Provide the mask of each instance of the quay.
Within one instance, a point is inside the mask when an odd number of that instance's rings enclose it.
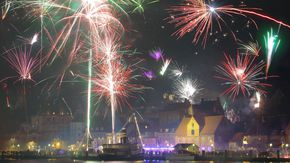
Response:
[[[159,160],[180,161],[239,161],[244,162],[242,161],[257,162],[290,162],[290,158],[270,157],[264,156],[256,157],[252,155],[244,155],[235,153],[224,151],[226,152],[213,153],[203,153],[200,155],[183,154],[163,153],[154,153],[156,154],[149,153],[145,153],[143,160]],[[44,153],[32,151],[0,151],[0,160],[19,160],[50,159],[61,159],[84,160],[101,160],[97,155],[85,155],[85,153],[79,155],[75,155],[69,152],[65,151],[58,153]],[[125,160],[128,161],[130,160]]]

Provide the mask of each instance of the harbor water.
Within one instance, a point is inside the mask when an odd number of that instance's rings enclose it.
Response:
[[[0,160],[1,163],[105,163],[103,162],[110,163],[220,163],[220,161],[214,162],[216,161],[172,161],[156,160],[152,160],[148,161],[144,160],[145,161],[83,161],[79,160],[63,159],[44,159],[42,160],[38,159],[36,160]],[[244,162],[223,162],[226,163],[242,163]],[[244,163],[249,163],[250,162],[246,162]]]

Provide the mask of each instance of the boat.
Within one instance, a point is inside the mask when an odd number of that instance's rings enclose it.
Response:
[[[126,129],[124,128],[117,134],[117,138],[119,143],[105,144],[102,145],[99,149],[98,158],[101,160],[107,161],[122,160],[143,160],[144,158],[144,151],[142,145],[137,143],[132,143],[128,142],[126,131]]]
[[[124,143],[126,144],[119,143],[117,144],[103,144],[102,147],[103,148],[101,152],[99,153],[98,158],[101,160],[105,161],[128,160],[132,161],[139,160],[144,160],[144,153],[142,147],[141,148],[138,144]]]

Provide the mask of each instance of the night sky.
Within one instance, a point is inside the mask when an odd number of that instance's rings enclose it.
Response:
[[[135,14],[131,15],[130,21],[126,23],[127,28],[126,41],[130,45],[132,49],[137,49],[139,57],[144,59],[143,65],[145,69],[150,69],[158,73],[161,64],[154,61],[148,54],[150,50],[160,47],[164,52],[166,58],[170,58],[179,65],[186,66],[187,71],[186,75],[198,79],[201,85],[204,89],[204,97],[216,98],[226,88],[221,86],[221,82],[213,77],[216,73],[214,68],[224,60],[224,53],[235,55],[238,47],[237,43],[229,35],[225,37],[222,34],[230,32],[225,30],[216,34],[209,38],[206,47],[202,48],[201,44],[195,45],[192,43],[193,33],[189,33],[178,40],[176,36],[171,36],[175,29],[173,24],[168,24],[166,19],[169,15],[166,10],[172,5],[180,4],[183,1],[171,0],[160,0],[160,2],[146,6],[144,14]],[[265,101],[270,100],[275,94],[279,94],[282,99],[280,103],[266,111],[268,114],[278,119],[282,117],[289,120],[290,112],[289,102],[290,96],[290,62],[290,45],[288,41],[290,37],[290,30],[285,27],[281,27],[279,34],[281,41],[280,47],[273,58],[270,70],[270,74],[278,76],[267,81],[274,86],[267,88],[268,93]],[[54,87],[52,91],[46,91],[47,87],[52,81],[48,80],[47,82],[35,86],[34,83],[26,83],[28,89],[27,104],[30,116],[38,113],[48,108],[54,108],[65,107],[63,100],[63,97],[73,110],[85,108],[85,93],[84,88],[86,87],[84,82],[76,83],[64,83],[60,90]],[[1,101],[0,110],[0,132],[10,133],[16,129],[20,122],[25,121],[24,113],[21,100],[18,96],[23,86],[20,82],[15,83],[14,80],[8,80],[1,83],[2,88],[0,94]],[[12,47],[20,42],[19,36],[26,37],[30,37],[39,30],[37,26],[38,21],[32,22],[23,16],[26,10],[17,12],[17,14],[8,14],[7,18],[0,21],[0,42],[1,52]],[[234,24],[229,23],[231,28],[242,42],[254,41],[257,40],[263,46],[263,35],[271,28],[278,30],[278,24],[254,16],[252,17],[257,23],[260,29],[256,30],[252,24],[248,27],[246,26],[248,19],[240,16],[235,16],[226,20],[235,20]],[[144,99],[139,98],[131,100],[132,106],[141,105],[158,105],[162,103],[162,94],[166,92],[172,92],[172,80],[165,76],[160,76],[150,81],[144,78],[140,78],[138,82],[152,88],[144,91],[141,95]],[[243,2],[249,7],[255,7],[262,8],[263,12],[284,22],[290,24],[288,2],[284,0],[248,0]],[[36,74],[35,79],[39,81],[55,72],[60,72],[62,61],[54,67],[45,68],[40,74]],[[2,57],[0,63],[1,68],[0,75],[0,79],[15,75],[15,73],[8,65]],[[240,4],[241,0],[216,0],[215,4]],[[12,108],[7,108],[5,100],[7,93],[11,98]],[[262,53],[258,60],[265,60],[265,51],[262,47]],[[83,68],[77,65],[71,68],[74,69]],[[243,101],[244,97],[239,97],[237,101]],[[217,30],[214,25],[213,32]]]

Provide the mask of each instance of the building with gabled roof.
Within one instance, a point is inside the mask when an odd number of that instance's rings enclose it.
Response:
[[[199,141],[198,139],[200,131],[199,125],[195,119],[194,116],[190,115],[192,116],[187,116],[182,119],[180,123],[175,132],[175,142],[176,144],[181,143],[191,143],[195,142],[195,143]]]
[[[223,116],[221,115],[217,115],[219,116],[208,116],[204,117],[205,121],[205,123],[204,127],[201,132],[201,135],[211,135],[215,134],[216,131],[223,118]]]

